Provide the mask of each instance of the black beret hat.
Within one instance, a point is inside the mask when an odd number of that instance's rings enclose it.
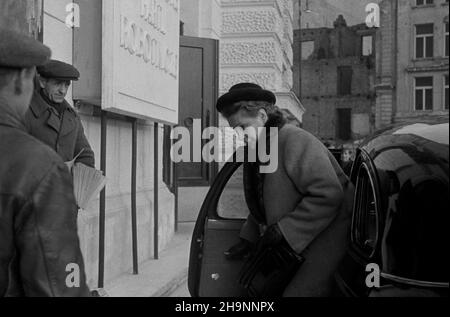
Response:
[[[0,67],[11,68],[27,68],[41,65],[48,61],[51,55],[51,51],[49,48],[33,38],[11,30],[0,28]]]
[[[60,61],[52,60],[36,69],[40,76],[49,79],[54,79],[63,80],[76,81],[79,79],[80,75],[79,71],[71,65]]]
[[[237,102],[244,101],[265,101],[276,105],[276,97],[271,91],[265,90],[257,84],[249,83],[241,83],[231,87],[228,93],[225,94],[221,97],[219,99],[216,107],[219,112],[223,112],[225,108],[229,107]]]

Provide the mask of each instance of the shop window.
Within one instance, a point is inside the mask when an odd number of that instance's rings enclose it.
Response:
[[[449,77],[450,76],[446,75],[444,77],[444,108],[445,110],[449,110]]]
[[[354,213],[354,221],[352,233],[354,242],[364,254],[370,257],[375,250],[377,244],[378,234],[378,222],[377,207],[375,197],[375,192],[366,165],[361,165],[356,183],[357,184],[355,196]]]
[[[415,40],[416,40],[415,56],[417,59],[428,58],[432,58],[434,55],[434,24],[423,24],[421,25],[416,25],[416,36]]]
[[[347,95],[351,95],[352,91],[352,78],[353,72],[352,67],[348,66],[340,66],[342,67],[338,67],[338,95],[343,96]]]
[[[373,36],[369,35],[371,36],[363,36],[362,39],[362,56],[371,56],[373,53]]]
[[[302,58],[302,60],[307,60],[311,58],[312,58],[314,51],[315,45],[314,41],[304,41],[306,42],[301,42]]]
[[[433,110],[433,77],[419,77],[415,79],[415,111],[425,111]]]

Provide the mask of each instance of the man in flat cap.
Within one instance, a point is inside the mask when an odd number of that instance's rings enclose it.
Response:
[[[77,69],[71,65],[60,61],[52,60],[47,63],[37,68],[40,87],[38,87],[34,93],[29,111],[27,112],[25,122],[29,133],[56,151],[62,158],[66,162],[76,159],[76,163],[81,163],[90,167],[95,168],[95,163],[94,154],[87,139],[80,119],[76,112],[65,99],[67,93],[72,81],[78,80],[80,75]]]
[[[0,256],[0,297],[9,296],[90,296],[86,283],[83,259],[79,244],[77,229],[77,210],[71,177],[62,159],[51,149],[27,133],[24,123],[24,119],[34,88],[35,67],[46,62],[52,53],[48,48],[32,38],[11,31],[0,29]],[[75,273],[72,280],[70,273]]]

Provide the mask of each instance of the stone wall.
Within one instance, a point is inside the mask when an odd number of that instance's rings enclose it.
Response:
[[[374,45],[376,30],[367,28],[365,24],[361,24],[353,26],[347,26],[345,19],[340,15],[335,21],[334,28],[320,28],[296,30],[295,35],[295,65],[294,70],[295,86],[306,109],[303,122],[303,127],[321,139],[341,143],[348,140],[338,140],[338,120],[337,113],[339,109],[351,109],[351,128],[352,140],[358,140],[370,134],[374,130],[375,118],[375,54],[368,56],[362,56],[362,36],[372,36]],[[351,92],[347,95],[339,95],[338,88],[339,83],[338,76],[338,68],[343,66],[350,67],[352,71]],[[302,56],[302,45],[305,41],[313,45],[310,56]]]
[[[107,197],[106,206],[105,265],[105,284],[122,274],[130,272],[132,267],[131,216],[131,127],[129,123],[113,120],[109,120],[107,134],[107,173],[108,183],[106,193]],[[144,262],[153,258],[154,234],[154,207],[153,203],[154,193],[154,128],[152,123],[141,122],[138,127],[137,203],[138,245],[139,262]],[[79,233],[82,249],[85,259],[88,281],[91,286],[96,286],[98,267],[98,227],[99,221],[98,212],[99,201],[95,200],[90,205],[90,209],[79,214]],[[162,168],[159,168],[159,247],[162,251],[174,235],[175,212],[174,197],[162,181]],[[100,148],[100,122],[98,118],[82,115],[83,122],[87,136],[94,150],[99,168]],[[163,131],[159,130],[159,139],[160,167],[162,167],[163,139]]]
[[[254,82],[276,93],[279,107],[288,109],[302,121],[303,109],[298,99],[292,91],[293,87],[293,44],[294,4],[292,0],[285,1],[277,0],[260,1],[222,0],[222,27],[220,51],[220,93],[224,93],[232,86],[240,82]]]
[[[393,111],[396,101],[394,97],[395,81],[395,49],[396,37],[394,20],[395,22],[395,1],[382,1],[380,4],[380,9],[383,14],[381,14],[380,27],[377,37],[376,50],[378,58],[376,66],[377,78],[376,93],[377,91],[376,110],[376,129],[393,122]]]

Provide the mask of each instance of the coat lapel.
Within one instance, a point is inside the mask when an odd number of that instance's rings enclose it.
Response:
[[[50,111],[50,116],[47,121],[47,125],[54,129],[55,131],[59,133],[60,129],[60,126],[61,122],[59,117],[52,111]]]
[[[60,125],[60,120],[56,114],[50,109],[50,107],[41,96],[39,92],[35,90],[34,95],[32,101],[30,105],[30,108],[33,114],[36,118],[40,118],[44,116],[45,114],[49,114],[49,116],[47,120],[46,119],[46,124],[53,129],[58,133],[59,133]]]
[[[35,91],[34,94],[33,101],[30,106],[31,110],[36,118],[40,118],[46,113],[50,113],[50,114],[46,122],[47,125],[53,129],[62,136],[66,135],[73,131],[76,127],[75,115],[69,104],[64,100],[64,105],[66,109],[61,119],[52,108],[45,101],[41,96],[39,92]]]
[[[30,108],[33,114],[36,118],[39,118],[44,115],[47,111],[49,107],[45,101],[43,100],[38,91],[35,91],[30,105]]]
[[[64,136],[68,134],[69,134],[76,129],[76,118],[74,113],[69,104],[66,104],[66,109],[63,116],[62,121],[62,125],[60,133],[60,136]]]

